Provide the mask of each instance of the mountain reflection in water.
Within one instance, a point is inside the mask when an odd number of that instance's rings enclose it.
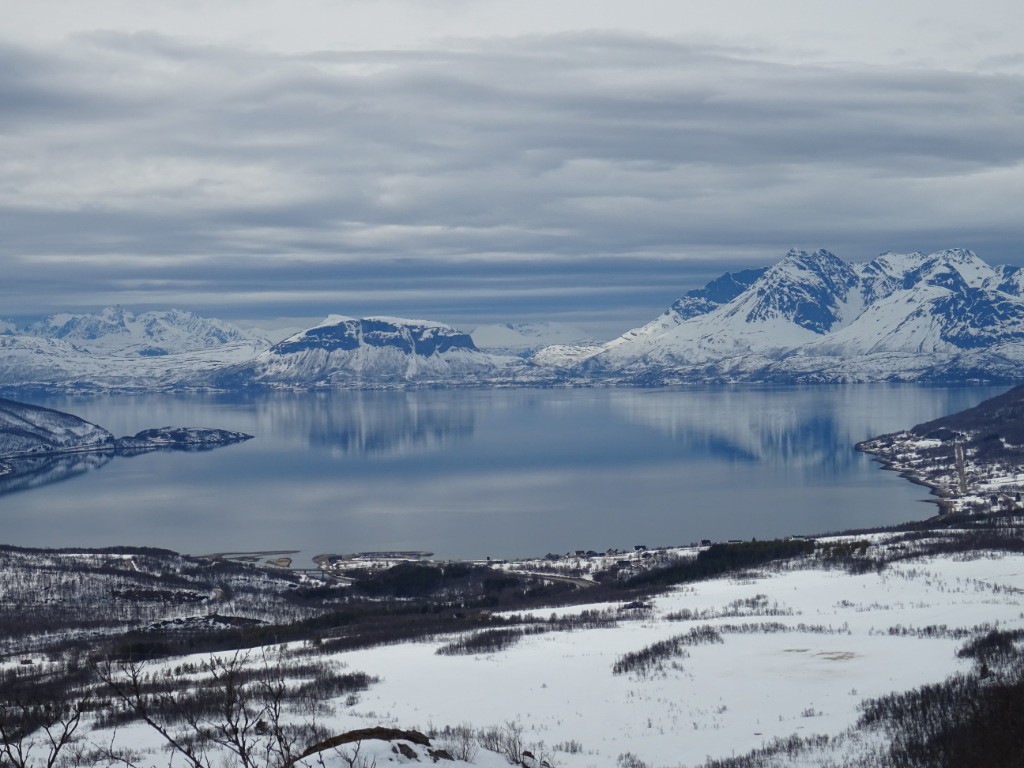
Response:
[[[440,450],[458,440],[469,438],[473,434],[476,413],[484,405],[469,398],[454,398],[448,391],[384,392],[360,392],[356,391],[277,397],[263,403],[267,429],[277,434],[294,436],[307,441],[310,447],[330,449],[344,455],[377,456],[403,456],[415,452]]]
[[[762,387],[742,386],[693,389],[682,399],[676,391],[660,390],[621,393],[614,401],[617,410],[632,423],[647,425],[670,436],[672,440],[692,450],[734,461],[766,462],[816,476],[845,470],[860,459],[851,448],[863,439],[919,423],[919,416],[936,409],[948,414],[973,404],[978,389],[945,389],[900,385],[858,385],[852,386]]]
[[[0,495],[8,494],[32,489],[71,478],[106,465],[115,456],[113,448],[104,450],[89,452],[26,457],[5,460],[12,471],[8,474],[0,476]]]
[[[121,435],[156,424],[210,425],[255,435],[255,439],[205,454],[150,455],[103,463],[102,471],[90,472],[72,462],[63,477],[75,476],[72,482],[52,483],[64,469],[50,464],[31,480],[11,481],[33,491],[0,497],[0,519],[7,542],[27,546],[145,544],[190,552],[298,549],[308,554],[395,549],[429,550],[443,557],[516,556],[574,549],[686,543],[698,539],[757,538],[893,523],[929,516],[935,508],[920,503],[928,494],[853,451],[855,442],[969,407],[1005,388],[932,388],[907,384],[791,387],[697,387],[684,389],[456,390],[111,397],[85,399],[47,398],[37,403],[73,413]]]

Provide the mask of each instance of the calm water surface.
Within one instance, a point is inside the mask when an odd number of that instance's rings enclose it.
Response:
[[[575,549],[687,543],[699,539],[758,538],[899,522],[933,515],[927,493],[852,450],[857,441],[968,407],[1006,388],[934,388],[909,385],[852,385],[801,387],[716,387],[664,390],[491,390],[268,395],[259,397],[187,396],[114,397],[93,399],[35,398],[32,402],[74,413],[121,435],[156,426],[206,426],[245,431],[257,437],[245,443],[205,453],[159,453],[113,460],[101,467],[37,487],[0,496],[1,542],[27,546],[152,545],[195,554],[218,551],[297,549],[305,554],[386,549],[422,549],[450,557],[514,557]]]

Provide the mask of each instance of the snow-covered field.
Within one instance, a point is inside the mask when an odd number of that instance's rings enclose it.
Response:
[[[604,604],[559,609],[561,615],[613,608],[619,616],[616,626],[530,634],[503,651],[473,655],[438,655],[451,636],[329,655],[324,661],[380,678],[356,697],[334,699],[319,720],[331,734],[379,725],[434,733],[452,725],[519,727],[528,749],[554,766],[689,766],[744,753],[788,736],[839,735],[856,724],[862,700],[939,681],[971,666],[955,654],[967,639],[995,626],[1003,630],[1024,628],[1024,555],[984,552],[911,558],[862,574],[820,567],[812,560],[794,561],[779,570],[763,570],[676,587],[647,601],[650,608],[621,609]],[[624,656],[678,636],[677,654],[655,659],[639,670],[617,673],[612,669]],[[841,750],[844,758],[869,748],[880,736],[852,731],[800,764],[826,764],[829,750]],[[359,757],[363,765],[411,762],[391,742],[365,741]],[[122,739],[140,746],[155,743],[142,725],[117,732],[94,730],[87,737],[99,743]],[[502,756],[479,748],[472,764],[486,766],[508,765]],[[352,745],[324,754],[327,766],[350,764]],[[430,762],[424,748],[407,745],[405,751]],[[167,755],[151,754],[139,764],[162,764]]]

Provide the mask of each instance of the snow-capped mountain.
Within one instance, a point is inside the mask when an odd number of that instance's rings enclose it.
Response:
[[[176,310],[135,315],[119,307],[88,315],[55,315],[13,333],[0,331],[0,387],[148,391],[188,388],[288,387],[296,389],[576,383],[661,384],[734,381],[785,382],[852,381],[1018,381],[1024,379],[1024,268],[990,266],[969,250],[955,249],[935,253],[883,254],[868,262],[847,263],[828,251],[791,251],[774,266],[727,274],[685,294],[651,322],[606,343],[568,343],[581,332],[552,322],[478,327],[472,336],[443,323],[387,317],[353,318],[335,315],[274,345],[262,335]]]
[[[259,385],[307,388],[389,385],[404,383],[475,383],[526,367],[519,358],[489,354],[478,350],[469,335],[448,325],[429,321],[388,317],[352,318],[333,314],[318,325],[285,339],[250,361],[227,368],[212,378],[214,385],[232,387]]]
[[[157,356],[198,351],[232,344],[248,346],[255,353],[269,346],[271,342],[262,333],[244,330],[220,320],[203,318],[192,313],[175,309],[135,314],[119,306],[106,308],[97,313],[79,314],[62,313],[50,315],[21,329],[19,333],[35,337],[63,340],[90,351],[123,356]]]
[[[1019,268],[991,267],[968,250],[954,249],[931,254],[884,254],[869,262],[848,264],[828,251],[792,251],[770,269],[747,271],[741,279],[728,275],[708,285],[706,292],[723,283],[736,295],[717,302],[694,291],[675,303],[661,317],[594,350],[582,350],[576,366],[581,373],[643,383],[737,380],[760,381],[803,381],[1019,379],[1018,364],[1024,360],[1024,281]],[[544,351],[534,361],[544,362]]]
[[[14,328],[0,334],[0,387],[7,389],[161,390],[180,386],[225,365],[250,359],[271,345],[263,332],[243,330],[223,321],[203,318],[188,312],[170,310],[136,315],[118,306],[94,314],[56,314],[20,329]]]

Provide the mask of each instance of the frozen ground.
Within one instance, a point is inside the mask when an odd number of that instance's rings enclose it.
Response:
[[[536,755],[565,768],[627,764],[632,758],[652,768],[701,765],[707,759],[739,755],[789,735],[840,734],[855,725],[862,700],[939,681],[971,665],[955,655],[966,639],[994,626],[1004,630],[1024,628],[1024,554],[979,553],[910,558],[861,575],[822,569],[806,559],[776,571],[761,570],[736,578],[721,578],[676,588],[648,601],[649,608],[615,609],[620,618],[614,627],[529,634],[504,651],[471,655],[439,655],[436,651],[454,636],[335,654],[325,661],[380,678],[359,696],[334,700],[319,721],[333,734],[377,725],[430,732],[462,724],[476,729],[513,724]],[[653,660],[646,667],[616,674],[612,668],[627,655],[701,627],[709,642],[680,641],[677,654]],[[871,748],[875,735],[852,731],[826,749],[808,756],[803,764],[825,765],[841,749],[843,758]],[[364,765],[413,761],[390,742],[364,742],[361,746]],[[120,739],[136,746],[154,743],[143,727],[133,726],[118,733],[93,729],[88,738],[103,743]],[[481,748],[473,758],[476,766],[506,765],[504,758]],[[608,609],[608,604],[559,609],[560,615]],[[328,767],[348,764],[338,750],[324,757]],[[144,764],[160,764],[168,758],[154,753]],[[421,748],[408,747],[422,760],[430,761]]]

